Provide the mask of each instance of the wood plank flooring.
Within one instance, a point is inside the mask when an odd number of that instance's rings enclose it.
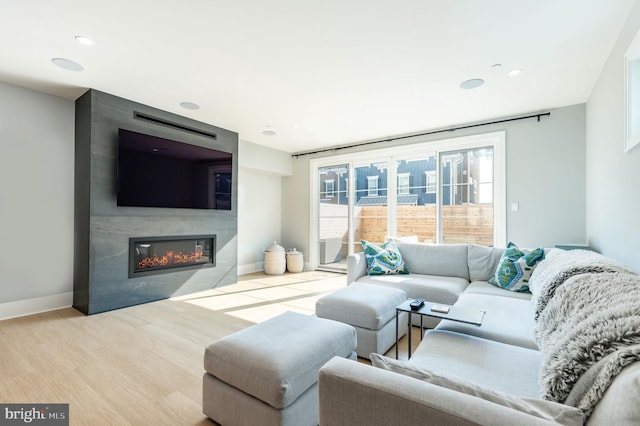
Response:
[[[346,285],[346,275],[317,271],[271,276],[260,273],[241,276],[236,284],[204,292],[94,315],[86,316],[70,308],[0,322],[0,403],[70,403],[70,425],[215,425],[201,411],[203,360],[204,348],[215,340],[289,310],[313,315],[317,299]],[[406,337],[400,344],[401,358],[406,356]],[[414,342],[419,342],[419,336],[414,333]],[[387,354],[395,356],[393,347]]]

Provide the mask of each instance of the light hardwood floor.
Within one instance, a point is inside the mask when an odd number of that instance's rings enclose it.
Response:
[[[204,348],[215,340],[289,310],[313,315],[317,299],[346,285],[346,275],[317,271],[271,276],[260,273],[241,276],[236,284],[204,292],[89,316],[85,316],[70,308],[0,322],[0,403],[70,403],[70,425],[215,425],[202,414],[201,405]],[[406,357],[406,338],[400,343],[401,357]],[[396,355],[394,347],[387,353]]]

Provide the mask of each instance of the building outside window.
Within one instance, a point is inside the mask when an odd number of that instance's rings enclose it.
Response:
[[[367,180],[368,196],[377,196],[378,194],[378,184],[379,176],[367,176]]]
[[[333,198],[335,195],[335,180],[333,179],[329,179],[324,181],[325,192],[324,196],[326,197],[324,198]]]
[[[398,175],[398,194],[402,195],[406,195],[410,194],[410,173],[401,173],[399,174]]]
[[[429,170],[425,171],[425,193],[428,194],[435,194],[436,192],[437,185],[436,176],[436,171],[434,170]]]

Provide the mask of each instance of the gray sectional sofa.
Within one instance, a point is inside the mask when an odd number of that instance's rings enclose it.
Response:
[[[532,294],[511,292],[487,283],[499,264],[503,249],[466,245],[437,246],[398,242],[398,248],[411,274],[370,276],[366,274],[366,261],[361,253],[348,258],[348,282],[360,282],[402,288],[411,298],[420,297],[436,302],[487,311],[481,327],[444,320],[433,324],[409,361],[400,361],[377,354],[370,355],[373,366],[339,359],[329,361],[319,372],[320,425],[430,424],[445,425],[605,424],[625,425],[640,424],[640,329],[640,277],[622,265],[596,253],[583,250],[546,250],[546,257],[535,269],[529,283]]]

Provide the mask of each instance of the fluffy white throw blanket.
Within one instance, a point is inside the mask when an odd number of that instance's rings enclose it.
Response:
[[[618,373],[627,365],[640,359],[640,277],[634,273],[622,272],[601,272],[574,275],[556,287],[551,297],[546,299],[546,306],[541,310],[534,332],[542,357],[540,376],[541,396],[546,399],[576,406],[588,416]]]
[[[529,285],[534,305],[534,319],[538,320],[540,315],[556,292],[557,288],[565,283],[567,279],[575,275],[593,272],[625,272],[633,274],[630,269],[619,263],[598,253],[586,250],[551,250],[546,256],[545,260],[538,265],[532,274]]]

